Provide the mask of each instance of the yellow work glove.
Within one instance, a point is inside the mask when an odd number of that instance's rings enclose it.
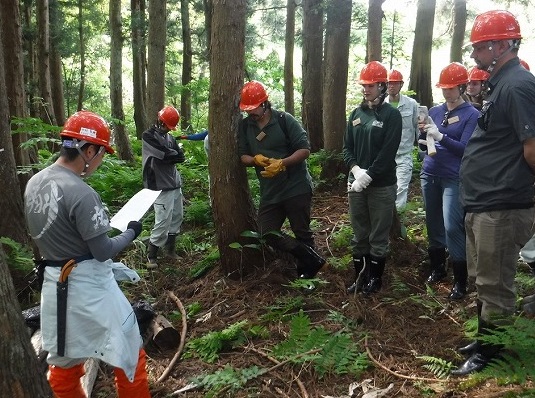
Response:
[[[258,154],[253,157],[255,165],[259,166],[260,167],[265,167],[269,165],[269,158],[261,154]]]
[[[283,163],[281,159],[275,159],[271,158],[270,160],[269,158],[269,163],[260,174],[264,177],[269,178],[271,178],[277,175],[281,172],[286,170],[286,168]]]

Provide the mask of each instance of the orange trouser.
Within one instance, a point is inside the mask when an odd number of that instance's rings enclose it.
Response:
[[[85,392],[83,391],[80,378],[85,374],[84,364],[82,363],[69,368],[64,368],[53,365],[49,366],[49,383],[56,398],[86,398]]]
[[[121,368],[114,368],[116,386],[118,395],[119,398],[152,398],[149,392],[148,379],[146,369],[146,354],[142,348],[139,353],[138,362],[133,382],[130,382]]]
[[[49,383],[53,391],[55,398],[87,398],[82,388],[81,382],[81,378],[85,373],[84,364],[82,363],[70,368],[64,368],[56,366],[49,366],[50,373],[49,376]],[[146,356],[145,352],[142,348],[139,353],[139,357],[133,382],[130,382],[121,368],[114,368],[116,388],[119,398],[152,398],[149,392],[148,379],[146,369]]]

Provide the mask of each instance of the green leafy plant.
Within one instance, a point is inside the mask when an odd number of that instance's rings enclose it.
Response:
[[[357,346],[349,333],[339,332],[333,333],[321,327],[312,327],[309,318],[301,311],[291,319],[289,338],[273,347],[272,355],[279,360],[291,359],[293,363],[301,364],[309,361],[321,378],[327,373],[344,374],[349,373],[358,376],[370,365],[366,354],[357,351]]]
[[[214,397],[224,391],[228,393],[234,393],[243,390],[249,380],[252,380],[265,373],[265,370],[254,366],[242,369],[235,369],[229,365],[225,365],[223,369],[219,370],[214,373],[192,378],[191,382],[196,385],[207,390],[205,397]]]
[[[274,322],[285,321],[289,320],[293,313],[300,309],[302,309],[305,303],[303,296],[297,296],[295,297],[279,298],[274,305],[267,307],[268,311],[259,318],[263,322]]]
[[[250,338],[266,336],[267,332],[265,328],[261,326],[251,326],[247,320],[244,320],[233,324],[224,330],[211,332],[198,338],[192,340],[187,344],[187,348],[194,354],[206,362],[211,363],[217,360],[221,351],[228,350],[239,346],[244,343]]]
[[[6,262],[9,267],[20,271],[24,273],[28,273],[32,271],[34,266],[33,254],[29,247],[27,247],[9,238],[5,237],[0,237],[0,244],[2,244],[6,255]]]
[[[423,360],[426,364],[422,366],[431,371],[436,377],[441,378],[447,378],[452,370],[455,366],[454,364],[450,362],[443,359],[430,356],[417,356],[416,358]]]

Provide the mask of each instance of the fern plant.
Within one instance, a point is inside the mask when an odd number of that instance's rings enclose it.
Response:
[[[244,320],[233,324],[224,330],[211,332],[198,338],[191,340],[186,346],[190,351],[191,355],[195,354],[203,360],[209,363],[215,362],[219,357],[220,351],[228,350],[239,346],[245,343],[249,338],[258,337],[262,337],[267,335],[267,330],[261,326],[251,326],[247,320]]]
[[[454,364],[450,362],[443,359],[430,356],[417,356],[416,358],[423,360],[426,364],[422,366],[429,370],[438,378],[447,378],[451,371],[455,366]]]
[[[309,361],[319,376],[323,377],[326,373],[343,374],[348,373],[358,376],[370,365],[366,354],[357,351],[357,346],[353,340],[351,334],[340,332],[333,334],[322,327],[311,327],[310,320],[301,310],[298,315],[292,318],[288,339],[276,345],[272,351],[272,355],[279,360],[290,360],[298,365]]]
[[[223,391],[230,393],[234,393],[243,390],[248,382],[249,381],[256,378],[265,372],[265,370],[254,366],[242,369],[235,369],[229,365],[226,365],[223,369],[219,370],[214,373],[200,376],[192,378],[190,381],[197,386],[206,390],[207,390],[205,397],[214,397]]]

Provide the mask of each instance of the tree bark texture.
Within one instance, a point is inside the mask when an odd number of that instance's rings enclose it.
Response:
[[[436,4],[436,0],[419,0],[417,10],[414,41],[412,54],[409,90],[413,90],[416,93],[414,98],[419,103],[428,107],[432,107],[433,101],[431,86],[431,58],[434,18]]]
[[[54,125],[57,125],[52,104],[52,98],[50,76],[50,56],[49,21],[49,11],[48,0],[42,0],[37,2],[38,42],[38,53],[39,83],[40,95],[42,99],[41,108],[41,117],[44,122]]]
[[[450,52],[450,62],[462,62],[463,44],[466,25],[467,12],[466,5],[466,0],[455,0],[454,3],[453,28],[453,32],[451,45]]]
[[[149,20],[148,43],[147,91],[147,117],[149,124],[157,118],[158,111],[163,108],[165,99],[165,55],[166,41],[167,37],[165,27],[167,23],[166,0],[151,0],[149,3]]]
[[[382,24],[383,16],[382,5],[385,0],[369,0],[368,17],[367,44],[367,55],[366,62],[375,61],[382,62]]]
[[[348,76],[348,69],[352,0],[333,0],[327,7],[324,59],[323,114],[324,148],[331,155],[323,165],[322,169],[321,180],[326,181],[336,181],[336,177],[342,173],[347,172],[347,168],[340,156],[341,150],[346,124],[346,96],[341,94],[347,92]]]
[[[52,104],[56,121],[59,126],[63,126],[66,117],[65,110],[65,102],[63,84],[63,78],[61,57],[59,48],[62,31],[61,21],[59,19],[60,6],[58,0],[49,0],[50,40],[50,73],[52,100]]]
[[[15,289],[5,259],[5,255],[0,244],[0,364],[0,390],[2,397],[17,398],[45,398],[52,397],[52,393],[41,367],[31,343],[29,334],[23,320],[19,303],[15,294]]]
[[[133,58],[132,62],[133,76],[133,92],[134,114],[134,120],[136,128],[136,136],[140,141],[142,138],[142,134],[149,124],[147,117],[146,106],[146,42],[145,38],[146,26],[146,19],[145,15],[146,9],[144,0],[131,0],[131,32],[132,50]]]
[[[0,3],[0,11],[3,20],[10,21],[10,23],[2,24],[3,36],[2,45],[4,54],[11,54],[4,59],[5,65],[5,82],[9,107],[8,118],[16,116],[22,118],[27,116],[23,61],[22,36],[21,18],[19,9],[19,5],[17,1],[5,1]],[[12,135],[12,146],[16,165],[29,168],[30,164],[30,158],[28,150],[21,149],[20,144],[28,140],[28,135],[21,131],[16,134]],[[31,176],[31,172],[19,174],[18,178],[21,190],[21,194],[28,180]],[[14,130],[18,127],[12,123],[12,129]]]
[[[294,63],[293,59],[294,55],[295,39],[295,20],[296,4],[295,0],[287,0],[286,26],[285,39],[284,79],[284,87],[285,111],[293,115],[295,114],[294,83]]]
[[[248,230],[257,230],[254,209],[250,194],[245,167],[240,163],[237,148],[238,125],[242,117],[238,107],[244,79],[244,56],[246,13],[246,0],[213,0],[213,6],[211,48],[211,78],[209,112],[209,137],[210,147],[209,168],[211,187],[212,206],[223,273],[235,279],[249,271],[253,265],[261,265],[262,258],[260,252],[246,249],[243,253],[228,246],[234,242],[244,242],[241,233]]]
[[[11,136],[10,117],[8,94],[6,87],[6,69],[4,51],[6,47],[6,40],[13,39],[5,36],[4,29],[0,29],[0,149],[0,180],[5,188],[4,194],[0,196],[0,207],[2,210],[2,216],[0,220],[0,236],[8,237],[20,243],[28,244],[30,239],[25,226],[22,196],[18,178],[16,172],[16,166],[12,140]],[[4,19],[5,16],[3,7],[7,5],[2,3],[2,9],[0,9],[0,26],[5,26]],[[11,193],[7,194],[7,187],[11,187]],[[18,4],[14,2],[13,6],[18,8]]]
[[[181,106],[181,126],[183,130],[191,130],[191,117],[192,111],[191,106],[191,91],[188,86],[192,79],[192,60],[193,54],[192,47],[191,30],[189,18],[189,9],[187,1],[182,1],[181,4],[182,39],[183,44],[182,75]]]
[[[303,125],[309,136],[312,152],[316,152],[323,148],[322,107],[322,89],[323,85],[322,81],[323,73],[322,69],[323,51],[323,15],[322,0],[303,0],[303,45],[302,74],[303,78],[302,99],[302,119]]]
[[[109,21],[111,36],[110,69],[110,89],[111,111],[114,127],[113,131],[117,154],[120,159],[131,162],[134,162],[134,156],[130,142],[126,131],[125,118],[123,106],[122,65],[122,51],[123,43],[121,9],[121,2],[109,1]]]

